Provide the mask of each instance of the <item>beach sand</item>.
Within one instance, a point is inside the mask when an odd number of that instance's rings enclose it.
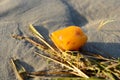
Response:
[[[16,78],[11,67],[10,63],[10,59],[11,57],[15,57],[23,61],[22,63],[28,71],[38,71],[46,69],[48,65],[45,59],[39,57],[34,55],[33,52],[36,50],[35,47],[23,40],[17,40],[12,38],[11,35],[14,34],[29,36],[33,36],[31,32],[29,30],[29,24],[33,24],[38,30],[40,32],[49,40],[48,35],[52,32],[58,29],[72,25],[80,26],[88,37],[88,41],[86,45],[83,48],[87,51],[88,51],[104,55],[107,57],[109,53],[112,57],[116,58],[120,57],[120,0],[0,0],[0,80],[16,80]],[[98,32],[98,27],[99,23],[104,20],[115,20],[112,22],[107,24],[102,28]]]

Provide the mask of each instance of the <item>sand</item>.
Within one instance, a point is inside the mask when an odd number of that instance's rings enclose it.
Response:
[[[86,34],[88,37],[88,41],[86,45],[84,47],[85,50],[96,53],[101,54],[102,54],[107,57],[109,53],[112,57],[119,58],[120,56],[120,5],[120,0],[0,0],[0,80],[16,80],[16,78],[14,74],[12,68],[11,70],[10,59],[11,57],[15,57],[23,61],[22,63],[28,71],[37,71],[46,69],[48,65],[45,60],[45,59],[33,55],[33,52],[36,50],[35,47],[28,43],[23,40],[17,40],[12,38],[10,34],[15,34],[29,36],[34,36],[30,33],[29,28],[29,24],[33,24],[43,35],[44,36],[49,40],[48,36],[45,36],[56,30],[65,27],[72,25],[80,26]],[[97,29],[100,22],[100,21],[104,20],[108,20],[109,19],[113,19],[114,21],[108,24],[104,25],[104,27],[100,30]]]

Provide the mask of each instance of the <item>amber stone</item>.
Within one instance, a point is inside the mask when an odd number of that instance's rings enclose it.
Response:
[[[83,45],[84,47],[84,45],[87,41],[87,37],[80,27],[76,26],[68,26],[68,27],[58,30],[55,31],[51,33],[50,37],[53,42],[56,46],[58,48],[64,51],[71,50],[79,50]]]

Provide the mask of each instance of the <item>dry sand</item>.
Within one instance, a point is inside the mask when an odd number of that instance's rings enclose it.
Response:
[[[85,46],[84,48],[88,51],[94,52],[97,53],[101,53],[101,50],[103,55],[107,56],[109,55],[105,55],[108,53],[114,57],[120,57],[120,0],[0,0],[0,80],[16,80],[15,76],[12,70],[9,62],[11,57],[15,57],[22,60],[25,67],[30,71],[35,71],[42,70],[46,69],[48,65],[44,59],[34,56],[33,53],[35,51],[35,47],[30,44],[20,40],[16,40],[11,37],[11,34],[17,34],[21,35],[32,36],[28,29],[28,26],[30,23],[37,27],[38,30],[45,36],[57,29],[71,25],[74,25],[81,26],[83,30],[84,30],[88,37],[88,42]],[[98,25],[101,20],[105,20],[108,19],[114,19],[115,21],[106,25],[99,31],[97,29]]]

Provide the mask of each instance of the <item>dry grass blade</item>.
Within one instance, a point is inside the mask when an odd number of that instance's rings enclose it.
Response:
[[[111,80],[116,80],[114,76],[110,73],[108,72],[102,71],[104,75],[105,75]]]
[[[63,66],[64,66],[69,69],[75,71],[73,72],[78,72],[76,74],[81,77],[88,78],[90,78],[88,76],[81,71],[71,64],[69,62],[69,64],[73,66],[71,67],[68,65],[56,60],[46,56],[38,53],[36,52],[35,51],[36,54],[43,57],[53,61]]]
[[[25,69],[24,68],[20,63],[19,65],[19,60],[12,58],[11,59],[11,63],[16,76],[17,76],[18,80],[25,80],[27,78],[27,74]]]
[[[41,41],[45,44],[51,49],[56,52],[56,50],[50,45],[49,45],[42,35],[34,28],[35,27],[31,25],[33,24],[30,24],[30,28],[34,35]]]
[[[68,61],[66,62],[74,68],[74,70],[73,68],[74,72],[77,72],[77,75],[81,76],[85,78],[89,78],[89,76],[88,76],[75,66],[69,62]]]
[[[11,36],[16,39],[23,40],[21,39],[28,41],[29,42],[40,50],[51,54],[55,56],[56,55],[58,56],[56,57],[61,57],[61,55],[59,53],[48,48],[49,47],[42,44],[36,42],[28,37],[21,36],[17,35],[13,35]],[[59,54],[56,54],[57,53]]]
[[[67,72],[63,71],[65,72],[61,71],[51,71],[53,72],[45,71],[39,71],[35,72],[31,72],[30,71],[29,76],[32,75],[39,76],[43,76],[47,74],[47,75],[51,75],[52,74],[53,75],[54,74],[58,75],[63,74],[70,74],[70,72]]]
[[[36,46],[38,49],[43,50],[46,48],[45,46],[41,45],[28,37],[20,36],[16,35],[12,35],[13,38],[20,39],[20,40],[23,39],[31,43],[32,43],[32,45]]]
[[[119,65],[120,65],[120,63],[116,63],[111,65],[110,65],[107,67],[105,68],[107,69],[115,67]]]
[[[32,32],[34,35],[38,35],[40,37],[44,39],[44,37],[36,30],[32,24],[28,25],[31,27],[29,27]]]
[[[102,20],[99,25],[98,28],[98,30],[102,30],[101,29],[104,25],[112,22],[116,20]]]
[[[46,76],[48,77],[44,76],[38,76],[32,75],[29,77],[37,78],[35,79],[42,80],[105,80],[105,79],[93,77],[89,78],[89,79],[77,77],[62,77],[56,76],[58,77]]]

